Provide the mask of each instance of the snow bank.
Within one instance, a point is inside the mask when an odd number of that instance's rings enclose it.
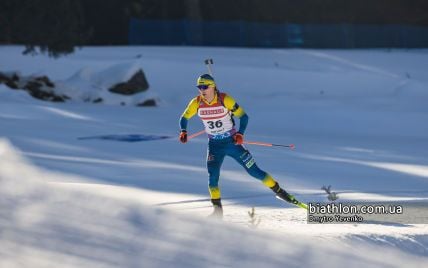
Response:
[[[97,70],[92,67],[84,67],[79,70],[68,79],[61,81],[57,81],[57,88],[56,92],[70,97],[74,100],[88,102],[97,102],[101,99],[103,104],[117,105],[137,105],[149,99],[157,99],[157,95],[151,92],[150,90],[129,96],[112,93],[108,89],[116,84],[127,81],[136,73],[141,69],[141,64],[137,61],[131,61],[133,62],[117,63],[100,70]]]

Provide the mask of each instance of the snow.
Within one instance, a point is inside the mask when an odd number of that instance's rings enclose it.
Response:
[[[230,159],[224,162],[220,179],[225,212],[222,223],[205,217],[211,213],[205,164],[206,137],[200,135],[184,145],[173,139],[132,143],[102,140],[78,140],[79,137],[113,134],[177,135],[179,117],[190,99],[196,95],[195,81],[198,75],[207,72],[202,60],[214,58],[213,72],[220,89],[232,95],[251,117],[245,137],[247,140],[297,145],[295,150],[247,145],[259,166],[270,173],[289,191],[304,202],[328,200],[321,186],[330,185],[342,201],[411,201],[426,202],[428,198],[428,104],[428,50],[330,50],[157,47],[86,47],[70,56],[54,60],[41,55],[30,57],[21,56],[22,46],[0,46],[0,70],[6,72],[18,71],[25,75],[47,75],[54,81],[64,81],[63,92],[81,94],[88,91],[87,84],[104,88],[131,75],[139,68],[143,69],[150,85],[148,93],[161,99],[160,106],[147,108],[71,102],[67,103],[50,103],[34,99],[25,92],[0,86],[0,267],[156,267],[276,267],[280,266],[301,267],[309,266],[332,267],[423,267],[428,260],[428,224],[306,224],[306,211],[283,203]],[[196,117],[189,122],[189,133],[195,133],[203,127]],[[253,206],[260,224],[253,226],[247,213]],[[123,101],[112,97],[107,104],[116,104]]]
[[[143,92],[130,96],[115,94],[108,91],[108,89],[117,84],[128,80],[141,69],[139,61],[133,61],[114,64],[103,69],[97,71],[89,67],[84,67],[78,71],[68,79],[57,81],[57,88],[56,93],[63,94],[71,98],[72,100],[92,102],[102,98],[103,104],[118,105],[136,105],[143,102],[148,99],[157,99],[157,95],[150,92]]]

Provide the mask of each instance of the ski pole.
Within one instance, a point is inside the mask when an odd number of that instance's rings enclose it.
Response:
[[[283,147],[287,147],[291,149],[292,150],[296,149],[294,144],[285,145],[281,144],[276,144],[260,142],[246,141],[244,141],[244,144],[258,145],[263,146],[273,147],[274,146]]]
[[[202,130],[198,132],[188,136],[188,139],[191,139],[200,135],[204,133],[205,131],[206,130]]]

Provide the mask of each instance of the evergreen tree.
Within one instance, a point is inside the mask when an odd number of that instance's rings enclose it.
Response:
[[[81,46],[90,37],[90,32],[85,25],[80,1],[68,0],[2,0],[0,3],[0,34],[2,43],[8,43],[21,44],[25,45],[24,54],[33,54],[38,52],[47,53],[49,56],[56,57],[74,52],[75,47]]]

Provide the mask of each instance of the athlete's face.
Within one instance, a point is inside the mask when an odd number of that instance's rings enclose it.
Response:
[[[201,96],[209,102],[210,102],[214,99],[215,93],[215,87],[213,86],[209,86],[208,88],[204,89],[199,89]]]

